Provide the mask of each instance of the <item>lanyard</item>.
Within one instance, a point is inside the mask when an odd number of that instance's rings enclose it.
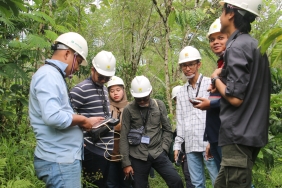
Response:
[[[196,97],[198,96],[199,91],[203,77],[203,76],[202,74],[197,88]],[[189,96],[189,89],[190,83],[187,87],[187,90]]]
[[[146,114],[145,118],[141,110],[139,109],[140,114],[142,119],[143,125],[143,126],[145,129],[145,134],[147,131],[147,127],[146,126],[148,119],[150,111],[151,105],[152,104],[150,104],[146,113]]]
[[[105,118],[110,117],[110,113],[108,108],[107,103],[106,97],[104,91],[104,86],[102,85],[103,86],[98,85],[93,81],[91,77],[89,79],[91,80],[96,89],[97,93],[99,97],[102,102],[102,106]],[[101,93],[97,91],[100,90],[98,87],[100,86],[101,87]]]
[[[69,92],[65,78],[63,73],[61,69],[56,65],[52,63],[46,61],[45,64],[49,65],[57,69],[58,71],[61,75],[65,83],[68,94],[70,100],[70,104],[72,108],[73,109],[74,109],[72,103],[72,98],[70,94],[69,93]]]

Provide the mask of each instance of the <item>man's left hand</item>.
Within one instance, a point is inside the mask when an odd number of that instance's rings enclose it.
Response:
[[[210,108],[210,100],[206,98],[198,98],[198,97],[195,99],[202,101],[202,102],[196,105],[193,105],[194,108],[197,108],[201,110],[206,110]]]

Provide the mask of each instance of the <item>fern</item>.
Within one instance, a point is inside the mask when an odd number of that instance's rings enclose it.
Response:
[[[2,23],[9,29],[15,29],[15,27],[13,23],[14,22],[12,22],[8,19],[4,17],[0,17],[0,22],[4,22]]]
[[[52,45],[50,43],[40,36],[33,34],[29,34],[24,42],[26,42],[28,44],[29,48],[34,49],[40,48],[41,49],[48,48]]]
[[[52,40],[50,41],[54,41],[58,36],[56,33],[50,30],[44,30],[45,34],[45,36],[46,38]]]
[[[43,18],[44,20],[52,26],[55,26],[56,25],[55,20],[43,12],[38,11],[34,11],[33,13],[35,16]]]
[[[25,180],[11,180],[7,182],[6,188],[27,188],[34,187],[34,185],[30,183],[30,181],[23,179]]]

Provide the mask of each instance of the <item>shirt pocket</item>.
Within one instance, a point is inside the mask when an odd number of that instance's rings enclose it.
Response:
[[[161,115],[159,111],[155,111],[151,113],[150,116],[150,124],[154,125],[158,125],[161,121],[160,119],[160,115]]]

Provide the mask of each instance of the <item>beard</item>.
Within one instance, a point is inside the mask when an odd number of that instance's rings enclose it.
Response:
[[[149,102],[148,104],[140,105],[139,106],[139,107],[144,108],[149,106]]]

